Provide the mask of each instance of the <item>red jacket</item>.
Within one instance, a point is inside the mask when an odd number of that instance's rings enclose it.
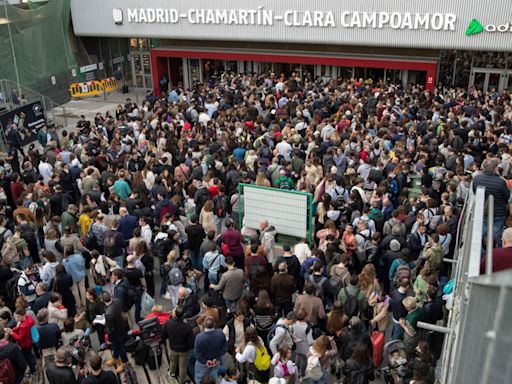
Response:
[[[163,327],[166,322],[171,319],[171,314],[169,313],[158,313],[152,312],[145,317],[145,319],[149,319],[155,317],[157,317],[161,326]],[[136,335],[140,333],[140,329],[137,328],[132,331],[132,335]]]
[[[24,320],[15,328],[12,330],[11,337],[14,341],[16,341],[21,349],[29,349],[32,345],[31,327],[35,325],[34,321],[30,315],[26,315]]]

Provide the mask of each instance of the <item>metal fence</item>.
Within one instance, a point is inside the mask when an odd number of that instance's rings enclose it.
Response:
[[[485,188],[478,188],[475,194],[471,192],[466,201],[460,222],[456,241],[457,245],[453,263],[452,276],[455,280],[453,306],[449,314],[446,330],[447,335],[443,347],[439,383],[447,384],[491,383],[495,384],[512,382],[512,360],[510,353],[512,346],[512,329],[509,324],[512,317],[512,271],[508,271],[480,276],[480,264],[483,250],[484,228],[484,220],[490,220],[492,225],[487,225],[490,239],[493,235],[492,220],[493,198],[485,199]],[[487,245],[487,260],[492,259],[492,246]]]

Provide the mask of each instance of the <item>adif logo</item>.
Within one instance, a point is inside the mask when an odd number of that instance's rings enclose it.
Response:
[[[40,104],[34,104],[32,108],[34,113],[37,114],[39,114],[41,112],[42,108]]]
[[[113,19],[115,23],[115,24],[119,25],[123,23],[123,13],[121,9],[119,8],[114,8],[113,11]]]
[[[508,22],[503,24],[498,25],[492,24],[485,25],[485,27],[476,19],[472,19],[466,30],[466,36],[476,35],[484,31],[489,32],[497,32],[501,33],[512,32],[512,23]]]

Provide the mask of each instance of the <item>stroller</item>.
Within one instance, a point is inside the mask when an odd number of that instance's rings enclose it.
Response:
[[[384,345],[384,363],[388,365],[380,369],[376,370],[376,376],[380,376],[382,375],[385,380],[386,384],[403,384],[408,372],[408,362],[404,344],[402,340],[392,340]]]
[[[89,338],[91,332],[90,328],[87,328],[82,336],[76,336],[71,339],[69,344],[71,348],[72,352],[72,359],[73,365],[77,365],[81,368],[85,368],[85,362],[87,354],[91,347],[90,336]]]

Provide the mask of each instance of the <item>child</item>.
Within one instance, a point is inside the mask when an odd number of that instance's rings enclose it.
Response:
[[[239,372],[237,368],[235,367],[231,367],[226,370],[226,371],[225,375],[220,384],[237,384],[237,381],[239,377]]]
[[[288,382],[294,382],[298,372],[297,366],[295,364],[291,359],[292,357],[292,351],[288,345],[284,344],[278,347],[278,351],[273,357],[271,363],[274,367],[274,377],[280,378],[284,378]]]

